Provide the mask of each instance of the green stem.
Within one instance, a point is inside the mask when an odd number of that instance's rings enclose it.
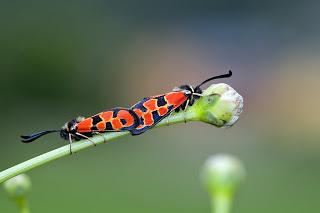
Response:
[[[30,212],[27,199],[26,197],[23,197],[17,200],[17,204],[20,210],[20,213],[30,213]]]
[[[212,194],[211,199],[211,207],[212,213],[230,213],[231,211],[231,207],[232,201],[231,196],[225,195],[217,195],[213,196]]]
[[[64,146],[56,149],[43,154],[21,163],[16,165],[1,172],[0,173],[0,183],[1,183],[19,174],[24,173],[34,168],[57,159],[70,155],[69,144]],[[198,120],[195,112],[190,107],[189,110],[173,114],[169,117],[160,122],[156,127],[164,126],[183,122],[187,121]],[[129,132],[110,132],[112,133],[107,133],[95,136],[91,138],[94,143],[98,145],[124,136],[129,134]],[[82,150],[93,146],[92,142],[88,140],[80,140],[82,141],[72,143],[72,152],[75,153]]]
[[[218,127],[224,127],[222,126],[230,127],[238,118],[242,110],[243,103],[243,99],[236,91],[226,84],[214,84],[203,91],[202,97],[197,100],[194,104],[185,110],[178,113],[174,113],[159,123],[156,127],[164,126],[189,121],[200,121],[214,125]],[[1,183],[17,175],[28,171],[51,161],[70,155],[69,145],[66,145],[31,159],[0,172],[0,183]],[[95,136],[88,140],[81,140],[81,141],[72,143],[72,151],[74,153],[93,146],[92,140],[96,144],[101,144],[130,134],[127,132],[112,132]]]

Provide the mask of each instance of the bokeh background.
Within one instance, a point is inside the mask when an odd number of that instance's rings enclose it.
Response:
[[[170,0],[156,1],[28,1],[2,0],[0,4],[0,130],[1,134],[0,161],[1,170],[65,144],[57,135],[49,135],[32,144],[21,144],[18,135],[39,130],[57,128],[78,115],[88,116],[114,106],[129,106],[145,96],[164,93],[181,84],[196,84],[207,78],[233,69],[233,78],[220,80],[231,85],[244,97],[245,107],[238,123],[230,129],[220,129],[201,123],[182,124],[153,130],[136,137],[126,137],[53,162],[29,172],[33,182],[33,188],[30,198],[32,212],[160,212],[179,212],[190,213],[210,211],[209,199],[199,180],[199,169],[208,156],[221,152],[235,155],[245,163],[249,176],[236,197],[233,213],[266,212],[288,212],[295,213],[320,211],[320,151],[319,138],[320,44],[319,1],[255,1],[249,0],[231,1],[174,1]],[[16,208],[5,195],[4,191],[0,189],[0,212],[17,212]]]

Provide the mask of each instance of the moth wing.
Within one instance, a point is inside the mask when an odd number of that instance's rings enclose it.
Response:
[[[137,113],[141,120],[141,124],[137,127],[131,130],[130,131],[132,135],[138,135],[143,133],[157,124],[162,120],[167,117],[178,107],[186,101],[187,97],[183,93],[179,92],[172,92],[167,94],[155,96],[147,97],[138,102],[132,106],[133,111]],[[180,95],[175,98],[172,96],[178,94]]]

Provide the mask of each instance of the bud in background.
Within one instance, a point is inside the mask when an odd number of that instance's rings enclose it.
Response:
[[[10,179],[5,182],[4,183],[4,188],[10,198],[17,204],[19,209],[21,213],[28,213],[30,212],[28,207],[27,196],[31,188],[31,182],[29,177],[25,174],[21,174]]]
[[[240,183],[244,181],[245,177],[245,169],[243,165],[239,160],[232,156],[224,154],[219,154],[209,158],[205,163],[202,169],[201,178],[203,183],[208,191],[211,198],[212,212],[217,213],[228,213],[230,212],[233,196]]]

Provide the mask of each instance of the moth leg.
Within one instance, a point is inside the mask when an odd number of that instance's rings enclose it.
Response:
[[[190,101],[191,100],[187,99],[185,107],[183,111],[184,122],[187,123],[186,116],[185,117],[186,113],[185,112],[186,110],[189,106]]]
[[[68,138],[69,136],[69,152],[71,156],[73,152],[72,151],[72,137],[70,133],[69,132]]]
[[[107,142],[106,141],[103,135],[99,132],[95,132],[94,134],[101,136],[103,139],[103,143]]]
[[[87,136],[77,132],[78,133],[74,133],[77,135],[86,139],[88,139],[95,147],[97,145],[94,141]]]

